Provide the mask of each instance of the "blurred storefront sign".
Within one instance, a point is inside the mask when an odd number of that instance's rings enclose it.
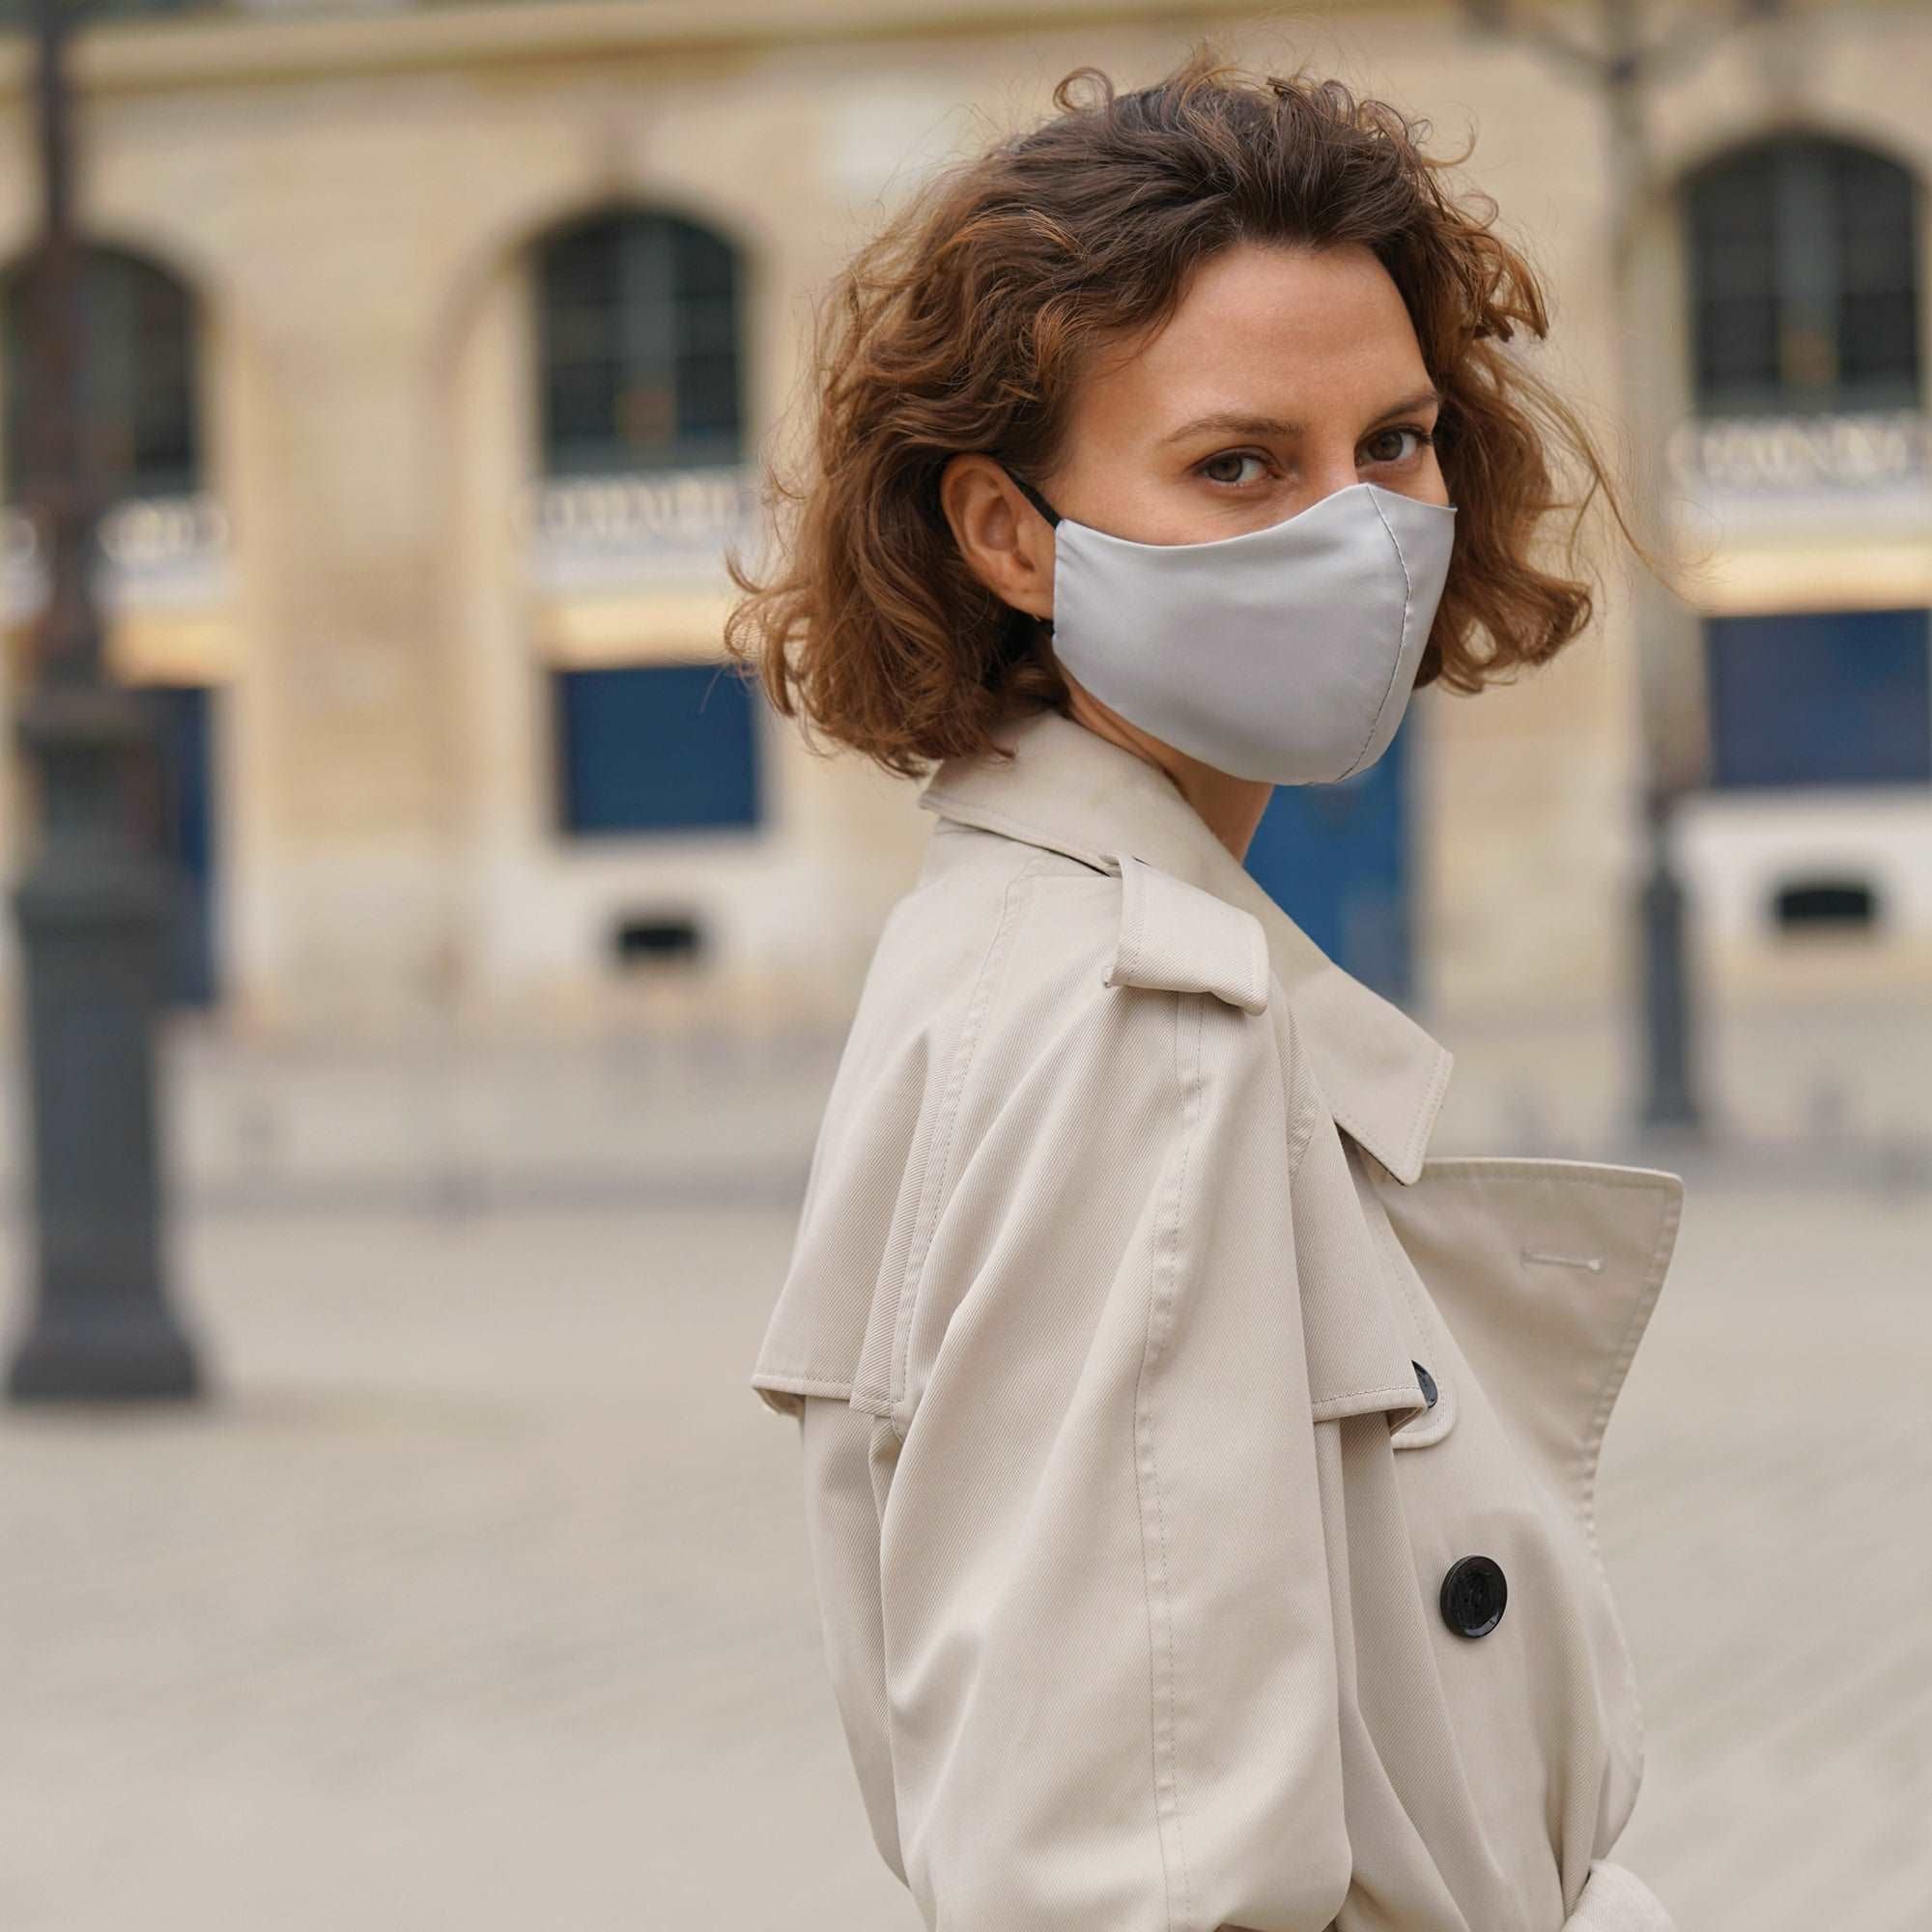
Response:
[[[106,661],[118,681],[137,685],[204,686],[229,682],[242,670],[242,638],[235,619],[230,534],[226,518],[212,497],[125,499],[102,517],[96,592],[106,620]],[[46,569],[31,520],[16,510],[0,514],[0,623],[10,640],[9,664],[16,664],[31,619],[46,596]],[[21,689],[16,668],[8,682],[10,692]]]
[[[1932,527],[1932,416],[1915,410],[1865,412],[1813,413],[1688,420],[1670,437],[1667,453],[1673,478],[1705,509],[1806,519],[1816,515],[1895,516],[1923,531]]]
[[[1746,615],[1912,608],[1932,605],[1932,414],[1903,411],[1689,419],[1668,439],[1667,460],[1673,484],[1673,518],[1697,578],[1700,606],[1707,614]]]
[[[128,498],[104,514],[100,526],[101,567],[96,582],[104,602],[116,609],[215,605],[228,595],[229,535],[226,518],[212,496],[168,498]],[[40,607],[46,593],[46,572],[32,521],[16,509],[0,516],[0,614],[8,624],[22,622]]]
[[[760,535],[755,477],[747,467],[736,465],[626,475],[547,478],[528,485],[520,500],[519,517],[532,587],[553,596],[595,595],[648,583],[696,587],[726,584],[722,559],[727,547],[749,554]]]

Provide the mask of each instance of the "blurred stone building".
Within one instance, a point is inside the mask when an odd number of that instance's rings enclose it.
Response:
[[[1201,6],[1076,0],[1017,13],[991,0],[526,0],[351,7],[239,3],[114,14],[88,29],[76,65],[104,457],[116,481],[106,581],[118,674],[152,691],[169,774],[157,829],[183,870],[170,994],[191,1023],[259,1036],[402,1037],[434,1013],[484,1037],[705,1024],[764,1037],[842,1026],[885,908],[909,880],[929,823],[906,783],[810,753],[721,657],[724,544],[758,545],[758,472],[800,392],[810,315],[831,272],[922,171],[1043,110],[1054,80],[1089,61],[1131,86],[1155,77],[1202,35],[1255,65],[1310,65],[1427,116],[1537,262],[1556,305],[1548,366],[1634,471],[1640,511],[1702,558],[1690,606],[1646,600],[1613,568],[1599,627],[1546,671],[1473,700],[1421,693],[1390,755],[1347,786],[1278,792],[1249,864],[1327,951],[1406,1006],[1547,1130],[1589,1129],[1605,1093],[1630,1090],[1642,866],[1636,628],[1695,665],[1697,787],[1678,821],[1716,1106],[1787,1123],[1819,1105],[1818,1067],[1849,1065],[1840,1027],[1923,1010],[1932,971],[1932,472],[1925,408],[1932,15],[1923,5],[1789,3],[1782,22],[1739,29],[1714,5],[1709,54],[1648,92],[1653,183],[1619,197],[1599,98],[1520,39],[1480,34],[1463,5],[1339,5],[1264,21]],[[21,256],[34,231],[30,47],[16,18],[0,43],[0,112],[15,164],[0,178],[11,664],[40,579],[16,503]],[[1833,1100],[1882,1125],[1901,1104],[1884,1082]],[[1619,264],[1642,321],[1619,340]],[[1594,10],[1540,10],[1582,33]]]

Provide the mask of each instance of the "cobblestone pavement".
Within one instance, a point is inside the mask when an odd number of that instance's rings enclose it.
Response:
[[[748,1187],[745,1200],[491,1213],[203,1212],[177,1224],[172,1271],[218,1385],[207,1406],[159,1413],[0,1409],[0,1924],[5,1932],[344,1932],[345,1928],[915,1932],[917,1913],[871,1848],[819,1652],[798,1501],[794,1425],[766,1411],[744,1381],[788,1246],[795,1203]],[[1932,1915],[1932,1450],[1920,1417],[1932,1375],[1932,1195],[1869,1193],[1767,1167],[1752,1184],[1685,1165],[1690,1188],[1677,1258],[1607,1435],[1600,1492],[1600,1533],[1646,1694],[1647,1779],[1622,1851],[1674,1907],[1683,1932],[1923,1932]]]

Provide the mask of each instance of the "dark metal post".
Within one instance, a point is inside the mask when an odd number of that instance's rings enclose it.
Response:
[[[31,857],[12,895],[19,936],[37,1236],[35,1306],[9,1369],[8,1394],[15,1400],[181,1398],[202,1393],[194,1351],[162,1293],[155,1058],[162,935],[170,908],[169,876],[160,855],[135,834],[133,799],[154,756],[153,733],[136,696],[108,678],[92,579],[100,509],[86,425],[85,315],[72,216],[72,150],[65,62],[72,0],[35,0],[39,56],[37,97],[44,198],[43,231],[32,264],[31,385],[27,396],[31,488],[49,592],[33,633],[32,676],[14,723],[18,743],[37,768],[37,817]]]
[[[1647,1048],[1645,1096],[1640,1120],[1644,1126],[1700,1131],[1703,1122],[1690,1073],[1691,1044],[1696,1035],[1692,976],[1688,972],[1689,947],[1685,911],[1686,895],[1667,844],[1676,794],[1662,784],[1648,784],[1644,794],[1650,866],[1640,894]]]

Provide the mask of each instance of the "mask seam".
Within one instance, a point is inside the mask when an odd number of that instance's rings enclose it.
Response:
[[[1405,579],[1405,606],[1398,637],[1398,648],[1390,670],[1388,684],[1356,758],[1331,782],[1338,782],[1351,776],[1359,767],[1388,701],[1406,648],[1412,605],[1412,582],[1400,541],[1378,501],[1372,493],[1370,502],[1391,542]]]

